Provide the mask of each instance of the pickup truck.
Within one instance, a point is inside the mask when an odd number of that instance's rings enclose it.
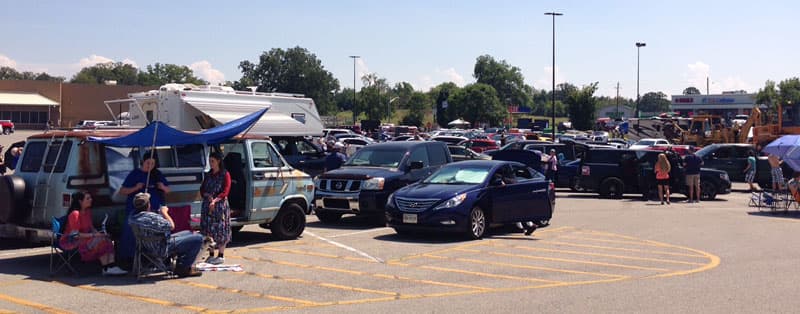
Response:
[[[400,188],[422,180],[445,164],[453,161],[445,142],[432,141],[400,141],[379,143],[364,147],[351,156],[342,167],[322,174],[315,179],[314,211],[319,220],[325,223],[337,222],[345,214],[371,216],[378,224],[385,225],[385,206],[390,195]]]
[[[656,183],[653,168],[659,152],[655,151],[620,149],[589,149],[580,163],[580,175],[578,181],[579,188],[589,192],[594,191],[605,197],[621,198],[625,194],[639,194],[648,199]],[[728,174],[723,171],[705,168],[701,168],[700,178],[701,184],[701,199],[708,200],[714,199],[717,195],[730,193],[731,186]],[[680,157],[674,154],[670,154],[670,161],[672,165],[670,176],[671,191],[675,193],[688,194],[688,188],[685,183],[685,174]]]
[[[11,133],[14,133],[15,129],[15,127],[14,123],[10,120],[0,120],[0,133],[7,135]]]
[[[751,144],[711,144],[696,152],[696,155],[702,159],[705,167],[725,171],[729,176],[731,181],[740,182],[745,182],[745,174],[743,171],[747,165],[747,159],[750,152],[757,153]],[[755,155],[757,158],[756,166],[757,170],[755,180],[761,188],[771,188],[772,179],[770,166],[767,157]],[[787,180],[793,176],[794,170],[785,163],[782,166],[784,177]]]

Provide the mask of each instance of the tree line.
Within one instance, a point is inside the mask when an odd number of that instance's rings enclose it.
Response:
[[[238,67],[242,74],[240,79],[223,83],[237,90],[248,90],[251,86],[262,92],[282,92],[303,94],[315,100],[321,114],[328,115],[343,111],[349,111],[372,120],[387,120],[401,109],[408,111],[401,123],[421,126],[427,115],[433,114],[440,126],[459,117],[475,124],[501,125],[509,119],[508,106],[514,106],[535,116],[551,116],[554,107],[556,116],[569,118],[577,128],[589,129],[593,126],[597,109],[608,106],[635,107],[636,99],[596,96],[598,82],[578,86],[568,83],[559,83],[554,91],[534,88],[526,83],[520,68],[488,55],[477,56],[473,71],[474,83],[461,87],[452,82],[444,82],[425,91],[416,90],[409,82],[392,83],[375,73],[369,73],[361,77],[362,86],[353,100],[353,88],[342,88],[339,81],[325,68],[321,60],[307,49],[298,46],[286,49],[276,48],[262,52],[255,61],[242,60]],[[121,85],[161,85],[169,83],[191,83],[200,85],[209,83],[195,75],[188,66],[156,63],[141,69],[121,62],[109,62],[83,68],[69,80],[74,83],[103,84],[109,80]],[[757,103],[772,104],[800,101],[800,80],[793,78],[779,82],[767,81],[764,88],[758,91]],[[654,91],[641,95],[638,107],[641,112],[670,112],[670,101],[664,92]],[[8,67],[0,67],[0,80],[16,79],[66,81],[63,77],[52,76],[46,73],[20,72]],[[684,94],[700,94],[698,88],[690,87],[684,90]],[[555,97],[555,107],[551,101]]]

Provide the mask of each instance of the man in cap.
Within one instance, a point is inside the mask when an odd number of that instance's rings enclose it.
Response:
[[[325,159],[325,167],[324,171],[327,172],[341,167],[347,159],[347,156],[341,152],[344,148],[343,144],[337,141],[333,146],[331,151]]]
[[[129,218],[129,224],[137,227],[147,235],[164,235],[167,239],[168,252],[177,256],[175,270],[175,274],[181,277],[201,276],[203,274],[196,270],[193,265],[201,248],[203,239],[201,235],[190,231],[183,231],[170,235],[170,231],[174,229],[175,225],[168,213],[168,209],[165,205],[160,208],[159,213],[150,212],[150,193],[139,193],[135,195],[133,202],[135,213]],[[162,250],[163,246],[160,248],[152,248],[155,250]]]

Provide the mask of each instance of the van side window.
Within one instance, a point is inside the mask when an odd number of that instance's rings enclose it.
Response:
[[[195,144],[195,145],[176,146],[175,148],[177,155],[177,167],[204,167],[204,162],[205,156],[204,149],[202,145]]]
[[[431,165],[435,166],[442,165],[447,163],[446,154],[442,145],[428,145],[428,152]]]
[[[300,154],[313,154],[318,152],[317,148],[315,146],[308,142],[304,140],[299,140],[295,142],[298,150]]]
[[[533,176],[530,172],[527,167],[518,165],[512,165],[512,169],[518,181],[531,179],[534,177]]]
[[[425,146],[420,146],[422,147],[418,147],[414,148],[409,158],[409,161],[419,161],[423,162],[423,167],[429,167],[430,163],[427,150]]]
[[[251,143],[252,158],[255,169],[256,168],[272,167],[275,166],[273,162],[272,156],[268,143],[263,142]]]
[[[23,172],[38,172],[41,166],[43,160],[46,147],[46,142],[31,142],[27,144],[24,150],[24,158],[21,162],[20,170]]]
[[[279,153],[276,151],[272,145],[266,145],[268,146],[268,150],[270,157],[269,157],[272,162],[273,166],[280,167],[284,167],[285,165],[282,160]]]

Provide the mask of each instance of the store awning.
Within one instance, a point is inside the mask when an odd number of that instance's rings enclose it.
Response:
[[[14,105],[37,106],[58,106],[59,103],[51,100],[37,93],[30,93],[8,92],[0,92],[0,105]]]

